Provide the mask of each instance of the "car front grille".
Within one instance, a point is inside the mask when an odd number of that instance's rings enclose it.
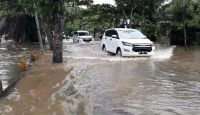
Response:
[[[83,41],[92,41],[92,38],[84,38]]]
[[[138,47],[151,47],[151,45],[149,44],[136,44],[133,46]]]
[[[134,45],[132,50],[135,52],[142,52],[140,51],[151,52],[152,50],[152,46],[149,44],[136,44]]]

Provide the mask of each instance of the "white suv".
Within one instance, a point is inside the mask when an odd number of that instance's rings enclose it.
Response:
[[[74,31],[73,38],[73,42],[79,43],[80,42],[89,42],[93,40],[93,38],[88,31],[76,31],[75,33]]]
[[[150,56],[154,55],[155,47],[154,43],[148,39],[147,39],[145,35],[144,35],[139,31],[134,29],[118,28],[113,28],[115,29],[110,29],[106,30],[102,39],[101,45],[102,49],[102,50],[114,53],[121,56]]]

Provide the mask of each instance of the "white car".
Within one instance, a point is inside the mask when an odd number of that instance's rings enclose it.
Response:
[[[73,42],[77,43],[82,42],[89,42],[93,40],[93,38],[88,31],[76,31],[75,33],[74,31],[73,38]]]
[[[102,50],[106,51],[122,56],[150,56],[154,55],[155,47],[154,43],[148,39],[147,39],[145,35],[144,35],[139,31],[134,29],[120,28],[113,28],[115,29],[110,29],[106,30],[102,38],[102,40],[101,44]]]

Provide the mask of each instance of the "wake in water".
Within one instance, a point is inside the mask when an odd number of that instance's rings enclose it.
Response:
[[[168,46],[163,46],[159,44],[160,45],[157,45],[155,53],[152,57],[152,59],[167,59],[171,58],[172,55],[173,57],[173,51],[176,46],[172,46],[166,45]]]
[[[101,49],[100,43],[102,42],[96,41],[89,43],[78,43],[80,44],[74,43],[70,40],[71,41],[65,41],[64,44],[64,49],[63,47],[65,54],[64,52],[64,56],[65,58],[80,59],[96,60],[111,61],[123,61],[140,60],[163,60],[171,58],[172,54],[173,56],[173,51],[175,47],[175,46],[157,45],[156,44],[156,48],[155,55],[150,57],[118,57],[111,53],[105,52],[104,53]]]

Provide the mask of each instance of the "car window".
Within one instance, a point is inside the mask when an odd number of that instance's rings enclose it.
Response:
[[[140,31],[136,30],[118,30],[118,32],[122,39],[144,39],[147,37],[143,35]]]
[[[88,36],[90,34],[87,32],[79,32],[79,36]]]
[[[118,37],[118,35],[117,31],[113,30],[112,31],[112,35],[110,36],[115,35]]]
[[[107,30],[105,34],[105,36],[110,37],[112,36],[112,30]]]

